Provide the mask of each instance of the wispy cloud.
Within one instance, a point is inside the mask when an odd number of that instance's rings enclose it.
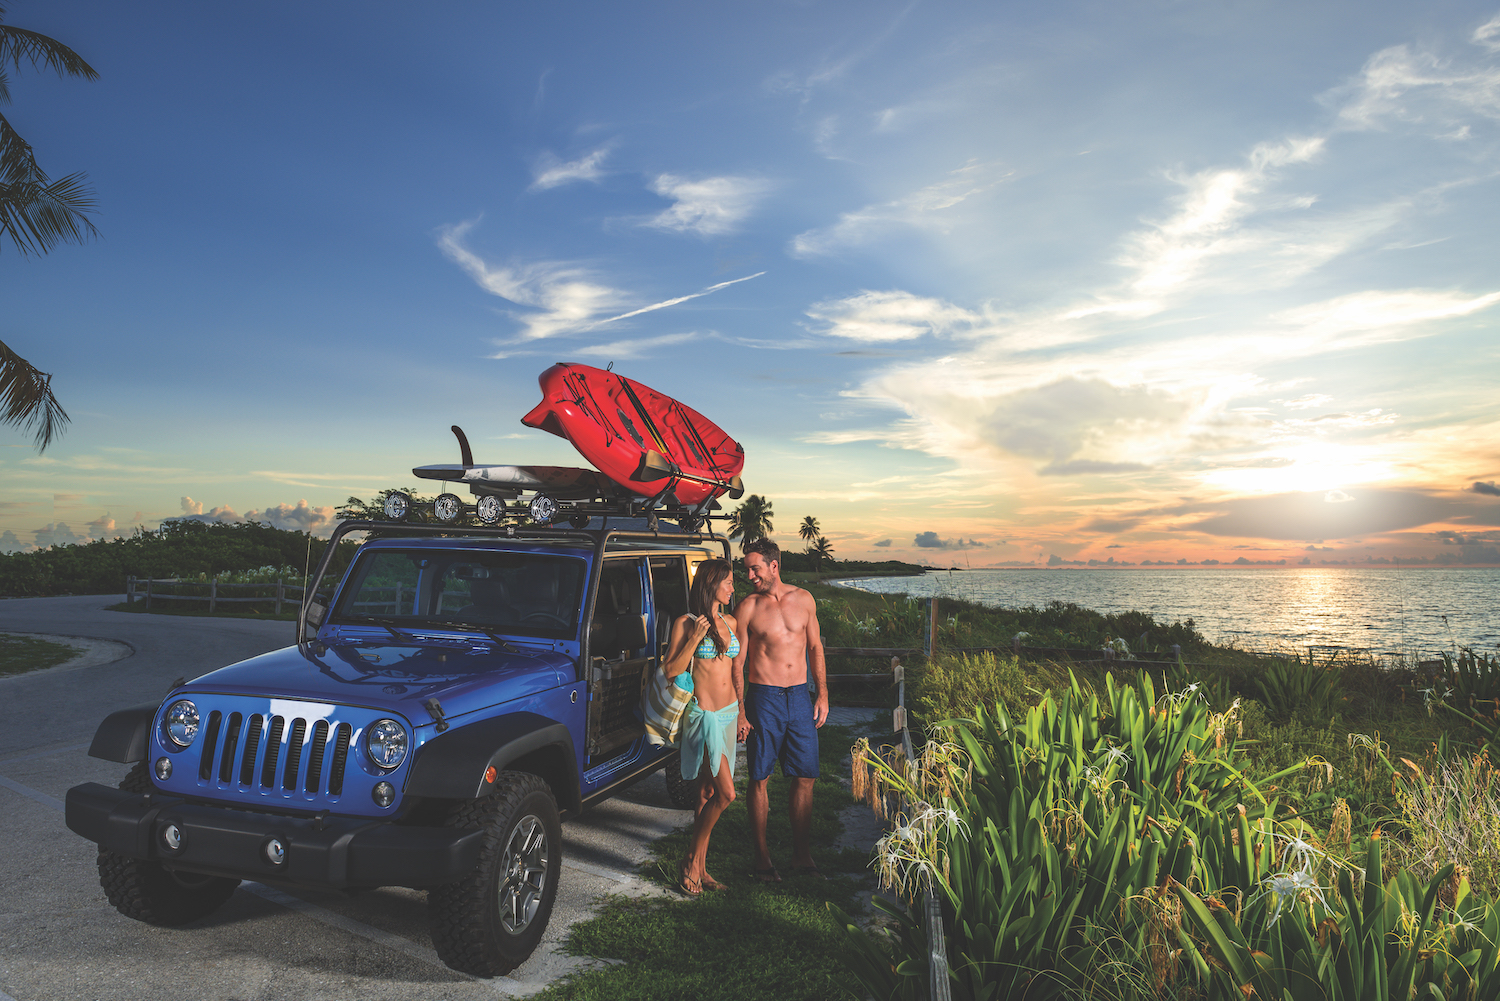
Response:
[[[545,338],[585,327],[602,313],[612,312],[628,305],[627,294],[596,281],[579,265],[561,262],[537,262],[507,266],[492,266],[466,247],[464,241],[477,219],[445,227],[440,231],[439,244],[443,252],[488,292],[516,304],[534,308],[540,312],[515,315],[523,328],[520,337],[523,342]]]
[[[598,281],[585,266],[567,262],[536,262],[499,266],[489,264],[465,245],[465,237],[479,220],[472,220],[442,228],[438,243],[445,255],[455,262],[485,290],[518,305],[532,307],[540,312],[511,314],[523,325],[518,344],[566,334],[577,334],[695,299],[764,275],[765,271],[715,284],[690,294],[631,308],[633,295]],[[502,358],[525,352],[502,351],[490,357]]]
[[[686,332],[632,340],[624,340],[601,344],[595,344],[573,349],[571,353],[581,356],[622,360],[639,358],[649,353],[654,349],[701,339],[704,336],[696,332]]]
[[[601,167],[611,148],[607,145],[598,148],[576,160],[564,162],[551,152],[543,153],[534,166],[534,179],[528,190],[536,191],[545,190],[576,182],[596,182],[605,175]]]
[[[959,326],[972,325],[978,321],[976,314],[939,299],[918,296],[902,291],[864,291],[848,298],[817,303],[805,310],[808,316],[822,325],[819,332],[839,337],[868,342],[888,342],[914,339],[925,335],[946,333]]]
[[[1359,130],[1386,129],[1393,122],[1415,123],[1429,128],[1435,123],[1443,127],[1456,116],[1476,114],[1486,118],[1500,118],[1500,67],[1476,63],[1461,55],[1447,56],[1407,45],[1397,45],[1374,53],[1352,80],[1324,95],[1325,102],[1336,107],[1341,126]],[[1475,29],[1470,41],[1492,53],[1500,52],[1500,16]]]
[[[751,177],[735,176],[708,177],[694,180],[671,174],[661,174],[650,185],[654,193],[673,201],[673,205],[645,223],[648,227],[703,236],[716,236],[734,232],[751,213],[762,196],[770,190],[769,182]]]
[[[1010,175],[1001,171],[996,164],[971,162],[951,172],[947,178],[903,197],[843,214],[832,226],[807,231],[792,238],[789,250],[796,258],[832,254],[843,248],[863,245],[893,228],[906,227],[946,229],[952,220],[945,212],[975,195],[994,187]]]

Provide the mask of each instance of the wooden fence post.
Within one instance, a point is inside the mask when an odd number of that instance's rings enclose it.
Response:
[[[144,607],[148,611],[151,609],[154,580],[149,577],[146,581],[146,590]]]
[[[135,576],[127,576],[127,606],[133,605],[135,593]]]
[[[939,599],[935,596],[928,599],[929,611],[924,647],[924,655],[930,659],[934,655],[936,647],[936,638],[938,626],[938,619]]]
[[[284,583],[282,578],[278,577],[276,583],[275,614],[280,615],[282,611],[282,606],[284,598]]]
[[[216,609],[217,578],[215,577],[210,579],[209,609],[208,607],[209,614],[213,614]]]

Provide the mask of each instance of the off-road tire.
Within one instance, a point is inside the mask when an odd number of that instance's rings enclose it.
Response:
[[[447,818],[448,827],[484,829],[485,835],[477,867],[459,881],[430,889],[427,897],[432,941],[440,958],[453,969],[483,978],[506,974],[526,960],[538,945],[549,921],[557,891],[562,855],[561,827],[556,802],[547,784],[537,776],[516,772],[501,772],[496,780],[496,792],[482,799],[460,803]]]
[[[663,770],[669,801],[678,809],[691,810],[696,809],[698,802],[698,781],[694,779],[685,779],[681,777],[680,762],[673,760]]]
[[[205,917],[226,902],[240,882],[236,879],[170,871],[158,862],[130,858],[101,848],[96,859],[101,885],[110,903],[125,916],[153,925],[177,926]],[[138,762],[119,784],[121,790],[140,793],[151,792],[153,788],[144,762]]]

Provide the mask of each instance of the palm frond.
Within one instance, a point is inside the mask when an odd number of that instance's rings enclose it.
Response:
[[[28,431],[35,427],[34,440],[39,452],[44,452],[70,419],[55,397],[50,386],[51,375],[42,372],[22,358],[4,343],[0,341],[0,423],[17,425]]]
[[[76,172],[53,182],[36,162],[32,148],[0,115],[0,235],[8,236],[22,255],[47,253],[60,241],[81,243],[85,238],[99,235],[96,227],[83,215],[94,208],[93,192],[83,182],[86,175]]]
[[[0,68],[8,63],[20,71],[23,62],[56,72],[60,76],[82,77],[87,80],[95,80],[100,75],[73,50],[54,39],[36,32],[0,23]],[[0,103],[9,103],[9,95],[3,75],[0,75]],[[0,7],[0,17],[4,16],[4,9]]]

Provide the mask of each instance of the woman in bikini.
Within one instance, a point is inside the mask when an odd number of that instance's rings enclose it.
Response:
[[[681,867],[679,889],[691,897],[705,889],[716,890],[724,888],[706,871],[706,853],[711,832],[720,815],[735,799],[733,776],[736,753],[736,732],[739,710],[731,676],[731,662],[741,649],[734,617],[720,610],[733,599],[732,566],[722,558],[699,562],[689,597],[690,612],[678,618],[672,625],[664,674],[681,688],[693,692],[682,726],[681,775],[686,780],[699,779],[690,852]]]

